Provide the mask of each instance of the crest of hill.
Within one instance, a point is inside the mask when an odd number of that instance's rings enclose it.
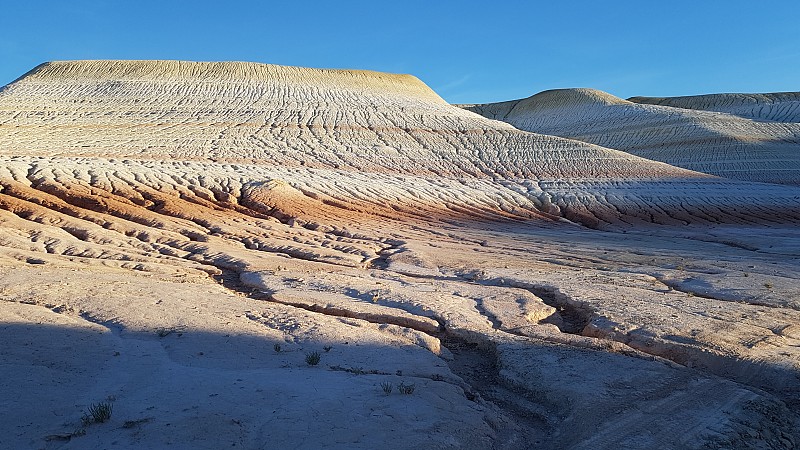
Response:
[[[757,93],[753,94],[741,93],[728,93],[670,97],[646,97],[642,96],[632,97],[627,100],[635,103],[666,106],[687,109],[723,112],[751,119],[781,122],[800,122],[800,92],[783,92],[779,93]]]
[[[247,62],[204,62],[161,60],[83,60],[79,61],[54,61],[41,64],[13,82],[9,86],[21,83],[52,83],[98,81],[118,81],[183,83],[189,81],[193,83],[203,82],[222,83],[300,85],[402,95],[442,104],[447,103],[424,83],[414,76],[406,74],[394,74],[363,70],[323,69],[285,66]]]
[[[569,89],[556,89],[543,91],[527,98],[496,103],[467,105],[458,105],[463,108],[493,119],[503,120],[511,115],[521,115],[562,109],[574,107],[578,108],[593,105],[600,105],[604,106],[622,104],[632,104],[630,102],[599,90],[588,88],[571,88]]]
[[[599,90],[587,88],[573,88],[571,89],[561,89],[547,90],[536,94],[520,101],[520,105],[525,105],[534,108],[554,108],[568,106],[579,106],[598,103],[606,105],[619,104],[626,104],[630,102]]]

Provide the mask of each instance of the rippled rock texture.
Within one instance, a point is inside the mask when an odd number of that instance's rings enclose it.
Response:
[[[507,122],[522,130],[565,137],[625,151],[632,154],[701,172],[738,180],[800,185],[800,93],[760,94],[722,94],[667,98],[633,97],[627,101],[594,89],[560,89],[540,93],[528,98],[498,103],[461,106],[486,117]]]

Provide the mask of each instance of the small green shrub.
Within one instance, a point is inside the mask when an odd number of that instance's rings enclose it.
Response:
[[[281,351],[281,344],[277,343],[275,343],[273,347],[275,352],[278,353],[282,352]]]
[[[307,353],[305,357],[305,362],[309,365],[313,366],[317,365],[320,361],[321,357],[319,353],[319,352],[314,351],[314,352]]]

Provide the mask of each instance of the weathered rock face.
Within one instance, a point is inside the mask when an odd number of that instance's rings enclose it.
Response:
[[[561,89],[542,92],[526,99],[483,105],[463,105],[467,109],[486,117],[507,122],[522,130],[565,137],[625,151],[636,155],[689,169],[732,179],[796,185],[800,185],[800,102],[796,93],[772,94],[722,94],[690,97],[660,98],[635,97],[627,101],[597,90],[587,89]]]
[[[82,448],[192,446],[391,448],[661,448],[792,446],[800,442],[796,405],[800,404],[800,258],[800,191],[796,187],[726,180],[583,142],[524,131],[449,105],[414,77],[355,71],[319,70],[245,63],[196,63],[165,61],[88,61],[43,64],[0,91],[0,338],[0,414],[20,419],[0,423],[1,448],[48,447],[62,442]],[[115,401],[113,422],[75,431],[85,406],[110,397]],[[596,104],[599,109],[636,105],[596,91],[575,91],[568,105]],[[543,110],[563,111],[560,94],[541,103]],[[303,359],[314,351],[322,356],[316,367]],[[497,109],[512,116],[514,104]]]

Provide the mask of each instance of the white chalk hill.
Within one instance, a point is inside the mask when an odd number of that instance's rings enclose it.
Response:
[[[0,92],[0,157],[5,161],[2,177],[30,187],[60,179],[64,183],[82,183],[118,196],[139,196],[139,183],[166,193],[201,188],[219,201],[248,204],[246,185],[278,178],[308,195],[304,199],[292,197],[288,202],[308,201],[346,207],[353,210],[384,209],[387,215],[403,209],[414,214],[479,217],[511,216],[521,218],[559,216],[594,227],[639,222],[674,224],[741,221],[734,209],[748,208],[757,220],[794,220],[798,214],[795,193],[754,185],[738,185],[594,145],[521,131],[450,106],[414,76],[357,71],[325,70],[243,63],[204,63],[161,61],[81,61],[42,64]],[[595,93],[575,91],[566,107],[603,114],[610,103],[626,103],[606,95],[587,108],[584,98]],[[542,132],[556,134],[563,113],[560,99],[556,103],[528,102],[553,112],[544,123],[552,125]],[[613,147],[627,138],[604,127],[598,142]],[[527,112],[516,125],[523,128],[542,121]],[[659,123],[658,136],[672,132],[668,124]],[[604,126],[591,120],[574,130]],[[708,204],[720,209],[710,214]]]
[[[581,88],[545,91],[525,99],[489,104],[463,106],[486,117],[507,122],[522,130],[565,137],[625,151],[635,155],[689,169],[732,179],[795,185],[800,185],[800,106],[797,93],[769,94],[722,94],[686,97],[664,98],[635,97],[627,101],[598,90]]]
[[[635,103],[659,105],[687,109],[721,112],[755,120],[794,123],[800,122],[800,92],[783,92],[779,93],[750,94],[740,93],[711,94],[691,96],[669,97],[646,97],[642,96],[632,97],[627,100]]]

